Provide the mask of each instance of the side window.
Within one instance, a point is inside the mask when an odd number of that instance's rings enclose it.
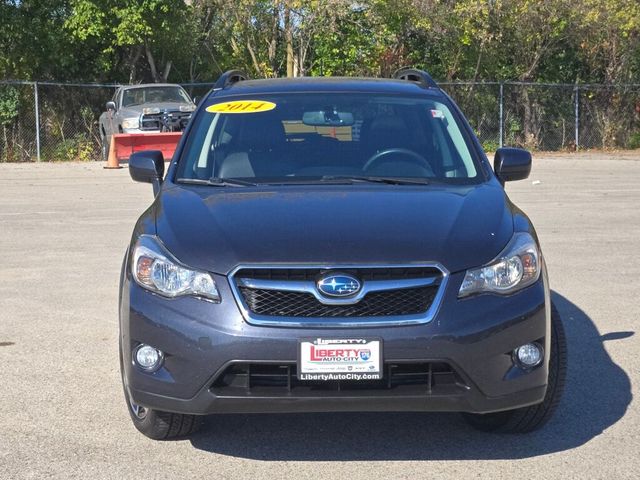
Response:
[[[114,101],[118,110],[120,109],[121,105],[122,89],[118,89],[114,97]]]

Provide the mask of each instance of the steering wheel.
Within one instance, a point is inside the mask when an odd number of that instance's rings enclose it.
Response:
[[[426,158],[412,150],[401,148],[390,148],[376,153],[368,159],[363,168],[363,172],[371,169],[373,165],[383,160],[385,156],[394,155],[402,155],[418,162],[422,163],[429,172],[433,172],[433,170]]]

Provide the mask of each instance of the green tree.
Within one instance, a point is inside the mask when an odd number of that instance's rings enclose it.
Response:
[[[128,81],[132,82],[144,79],[160,82],[167,81],[173,69],[177,68],[183,77],[187,72],[189,56],[195,45],[194,36],[190,33],[195,23],[191,14],[192,8],[182,0],[71,0],[71,11],[65,23],[65,28],[69,35],[80,45],[98,54],[97,63],[106,71],[128,72]]]
[[[555,82],[587,81],[612,83],[640,81],[640,2],[634,0],[221,0],[4,0],[0,2],[3,34],[0,38],[0,75],[4,78],[88,81],[181,81],[212,80],[227,68],[242,68],[259,77],[315,74],[388,75],[400,67],[410,65],[426,68],[437,78],[451,80],[511,80]]]

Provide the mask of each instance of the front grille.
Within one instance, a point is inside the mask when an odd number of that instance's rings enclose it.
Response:
[[[339,325],[340,318],[351,319],[385,318],[392,323],[413,317],[412,322],[419,316],[423,316],[426,323],[433,314],[432,306],[446,277],[444,271],[434,265],[417,265],[413,266],[312,267],[308,266],[244,267],[237,270],[230,279],[238,301],[243,305],[247,321],[256,320],[262,322],[292,323],[301,318],[306,318],[304,324],[318,323],[315,319],[330,318]],[[340,299],[327,298],[317,290],[316,282],[332,273],[351,275],[361,282],[363,290],[352,298],[347,297]]]
[[[210,387],[211,392],[218,396],[336,396],[349,396],[361,394],[371,394],[395,396],[410,395],[452,395],[464,393],[468,388],[464,381],[448,363],[440,362],[390,362],[384,364],[384,376],[382,380],[352,381],[302,381],[297,378],[297,368],[295,363],[243,363],[231,364],[220,374]]]
[[[439,269],[432,267],[372,267],[362,268],[347,268],[331,269],[356,276],[360,281],[381,280],[396,280],[422,278],[439,277],[443,274]],[[325,272],[326,274],[329,270],[325,268],[244,268],[235,273],[235,277],[239,279],[244,278],[266,280],[297,281],[314,281]]]
[[[239,287],[241,293],[247,306],[253,313],[266,316],[297,317],[377,317],[418,314],[426,312],[432,304],[438,290],[438,285],[423,287],[381,291],[369,293],[357,303],[348,305],[326,305],[317,300],[312,294],[305,292],[297,292]]]
[[[185,129],[191,117],[191,112],[171,111],[169,112],[163,112],[155,114],[146,114],[142,115],[140,125],[140,130],[154,130],[177,131],[181,131]]]

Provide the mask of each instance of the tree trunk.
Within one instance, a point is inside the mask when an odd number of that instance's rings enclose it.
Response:
[[[285,2],[284,21],[284,25],[286,48],[287,77],[294,77],[294,66],[295,58],[294,60],[293,37],[292,28],[290,14],[290,9],[288,3],[289,2]]]
[[[158,76],[155,60],[151,51],[148,45],[146,43],[145,46],[145,51],[148,63],[150,67],[152,77],[154,82],[158,82],[159,81]]]
[[[135,82],[136,67],[142,53],[142,46],[137,46],[135,49],[135,53],[131,61],[130,67],[129,78],[129,83],[132,84]]]
[[[194,83],[195,81],[195,56],[192,56],[189,66],[189,73],[190,83]]]
[[[145,44],[145,52],[147,59],[151,72],[152,77],[154,82],[158,83],[162,82],[166,82],[172,67],[172,61],[170,60],[166,62],[162,73],[159,73],[157,67],[155,59],[148,45],[149,44]]]
[[[250,54],[255,71],[256,70],[257,74],[261,75],[263,73],[259,63],[255,54],[255,52],[249,39],[247,39],[247,48]]]
[[[166,83],[172,67],[172,61],[170,60],[168,60],[165,65],[162,76],[163,82],[165,82]]]
[[[274,2],[273,13],[273,20],[271,32],[271,38],[268,44],[268,58],[271,72],[274,77],[277,77],[278,73],[277,56],[278,45],[279,29],[280,13],[278,4]]]

